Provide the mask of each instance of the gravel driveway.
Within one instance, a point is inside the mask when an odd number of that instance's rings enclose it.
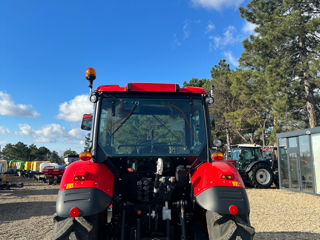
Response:
[[[248,189],[247,191],[251,207],[251,224],[256,228],[256,233],[255,240],[270,240],[274,239],[281,240],[320,240],[320,197],[307,194],[289,192],[289,191],[274,189]],[[55,203],[58,186],[48,186],[47,184],[34,182],[33,180],[27,180],[22,178],[10,176],[10,181],[15,182],[24,181],[25,185],[22,189],[0,190],[0,239],[19,239],[46,240],[51,238],[53,222],[52,217],[55,211]]]

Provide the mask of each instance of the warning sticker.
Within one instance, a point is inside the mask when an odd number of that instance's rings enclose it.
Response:
[[[70,183],[66,185],[66,189],[69,189],[74,187],[74,184],[72,183]]]
[[[236,187],[240,186],[240,183],[237,181],[232,181],[233,186]]]

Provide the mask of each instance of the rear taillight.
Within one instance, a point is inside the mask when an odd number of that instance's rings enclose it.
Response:
[[[235,215],[238,213],[238,207],[234,205],[230,205],[232,206],[229,206],[229,210],[230,214]]]
[[[235,177],[231,174],[224,174],[223,175],[222,174],[220,178],[222,179],[231,180],[235,179],[233,178]]]
[[[70,211],[70,216],[74,218],[79,216],[80,212],[78,208],[72,208]]]
[[[85,176],[75,176],[74,179],[74,181],[84,181],[85,180]]]

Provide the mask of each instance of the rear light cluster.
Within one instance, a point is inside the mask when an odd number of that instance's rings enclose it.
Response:
[[[75,176],[74,179],[74,181],[84,181],[85,180],[85,176]]]
[[[222,174],[221,179],[232,180],[234,179],[233,175],[223,175]]]

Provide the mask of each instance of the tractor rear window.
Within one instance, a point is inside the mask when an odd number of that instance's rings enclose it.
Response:
[[[205,132],[203,107],[200,99],[160,99],[138,98],[103,98],[100,121],[98,142],[100,147],[110,156],[172,156],[176,155],[195,156],[199,155],[205,146],[206,139]]]

